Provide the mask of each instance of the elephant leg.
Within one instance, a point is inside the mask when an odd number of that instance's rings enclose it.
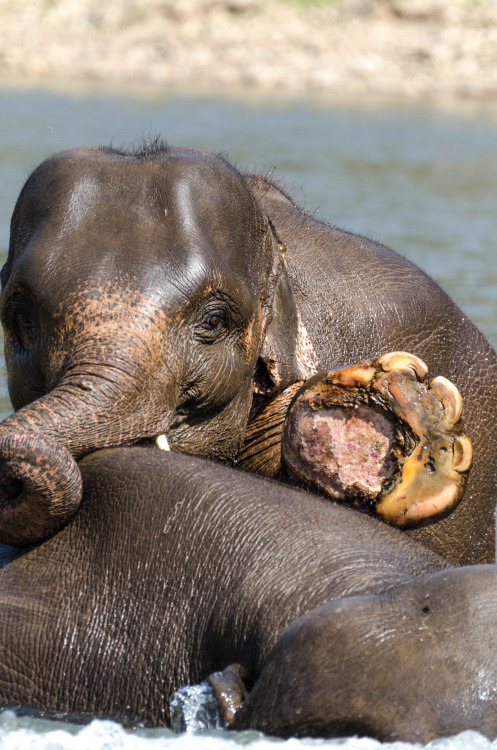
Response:
[[[462,399],[456,387],[444,377],[427,378],[427,367],[419,358],[404,352],[393,352],[372,361],[327,373],[318,374],[306,382],[294,397],[287,414],[282,436],[282,453],[287,467],[293,475],[335,499],[375,513],[389,523],[399,526],[415,526],[428,523],[447,515],[461,499],[472,460],[472,445],[461,426]]]
[[[497,732],[497,637],[495,629],[496,610],[497,570],[494,566],[475,566],[438,572],[396,586],[383,593],[349,597],[316,608],[296,620],[281,636],[269,656],[259,679],[231,722],[232,729],[252,728],[281,736],[340,736],[354,734],[373,736],[383,741],[425,742],[472,728],[494,738]],[[235,685],[233,692],[235,703],[241,689]],[[225,679],[223,700],[227,703],[227,684]]]

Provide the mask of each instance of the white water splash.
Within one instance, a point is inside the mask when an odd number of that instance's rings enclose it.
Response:
[[[223,729],[217,700],[213,688],[207,680],[195,685],[189,685],[179,688],[170,698],[170,714],[172,730],[178,734],[185,731],[192,732],[210,729]]]
[[[497,750],[497,741],[492,742],[476,732],[466,731],[454,737],[437,740],[426,745],[402,743],[380,743],[374,739],[354,737],[330,740],[312,739],[296,739],[282,740],[268,737],[256,731],[230,732],[222,730],[210,730],[203,732],[185,732],[177,735],[168,729],[149,729],[127,730],[115,722],[96,720],[83,726],[65,722],[16,716],[12,710],[5,710],[0,713],[0,750],[236,750],[241,747],[251,746],[251,750],[274,750],[275,743],[283,750],[305,750],[310,747],[346,750],[425,750]]]

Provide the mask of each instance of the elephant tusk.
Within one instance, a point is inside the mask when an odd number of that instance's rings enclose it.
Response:
[[[155,437],[155,442],[158,448],[163,451],[170,451],[170,447],[168,441],[168,440],[165,434],[160,434]]]

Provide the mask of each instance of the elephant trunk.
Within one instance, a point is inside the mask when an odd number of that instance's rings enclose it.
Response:
[[[80,504],[82,493],[82,481],[79,469],[69,451],[60,444],[40,433],[12,432],[0,437],[0,541],[5,544],[20,545],[38,541],[54,533],[74,515]]]
[[[0,543],[19,545],[37,542],[56,532],[77,512],[82,496],[82,480],[76,461],[94,450],[128,444],[165,432],[171,419],[163,413],[172,411],[164,407],[145,413],[135,387],[133,393],[128,386],[125,394],[112,380],[91,376],[76,382],[65,382],[45,396],[19,410],[0,424]]]

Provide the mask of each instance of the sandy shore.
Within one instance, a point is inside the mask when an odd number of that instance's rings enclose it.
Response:
[[[319,5],[267,0],[0,0],[0,83],[27,80],[53,82],[58,80],[103,81],[110,85],[152,85],[191,89],[227,89],[241,86],[267,92],[359,96],[364,94],[425,99],[465,98],[497,101],[497,0],[338,0]]]

